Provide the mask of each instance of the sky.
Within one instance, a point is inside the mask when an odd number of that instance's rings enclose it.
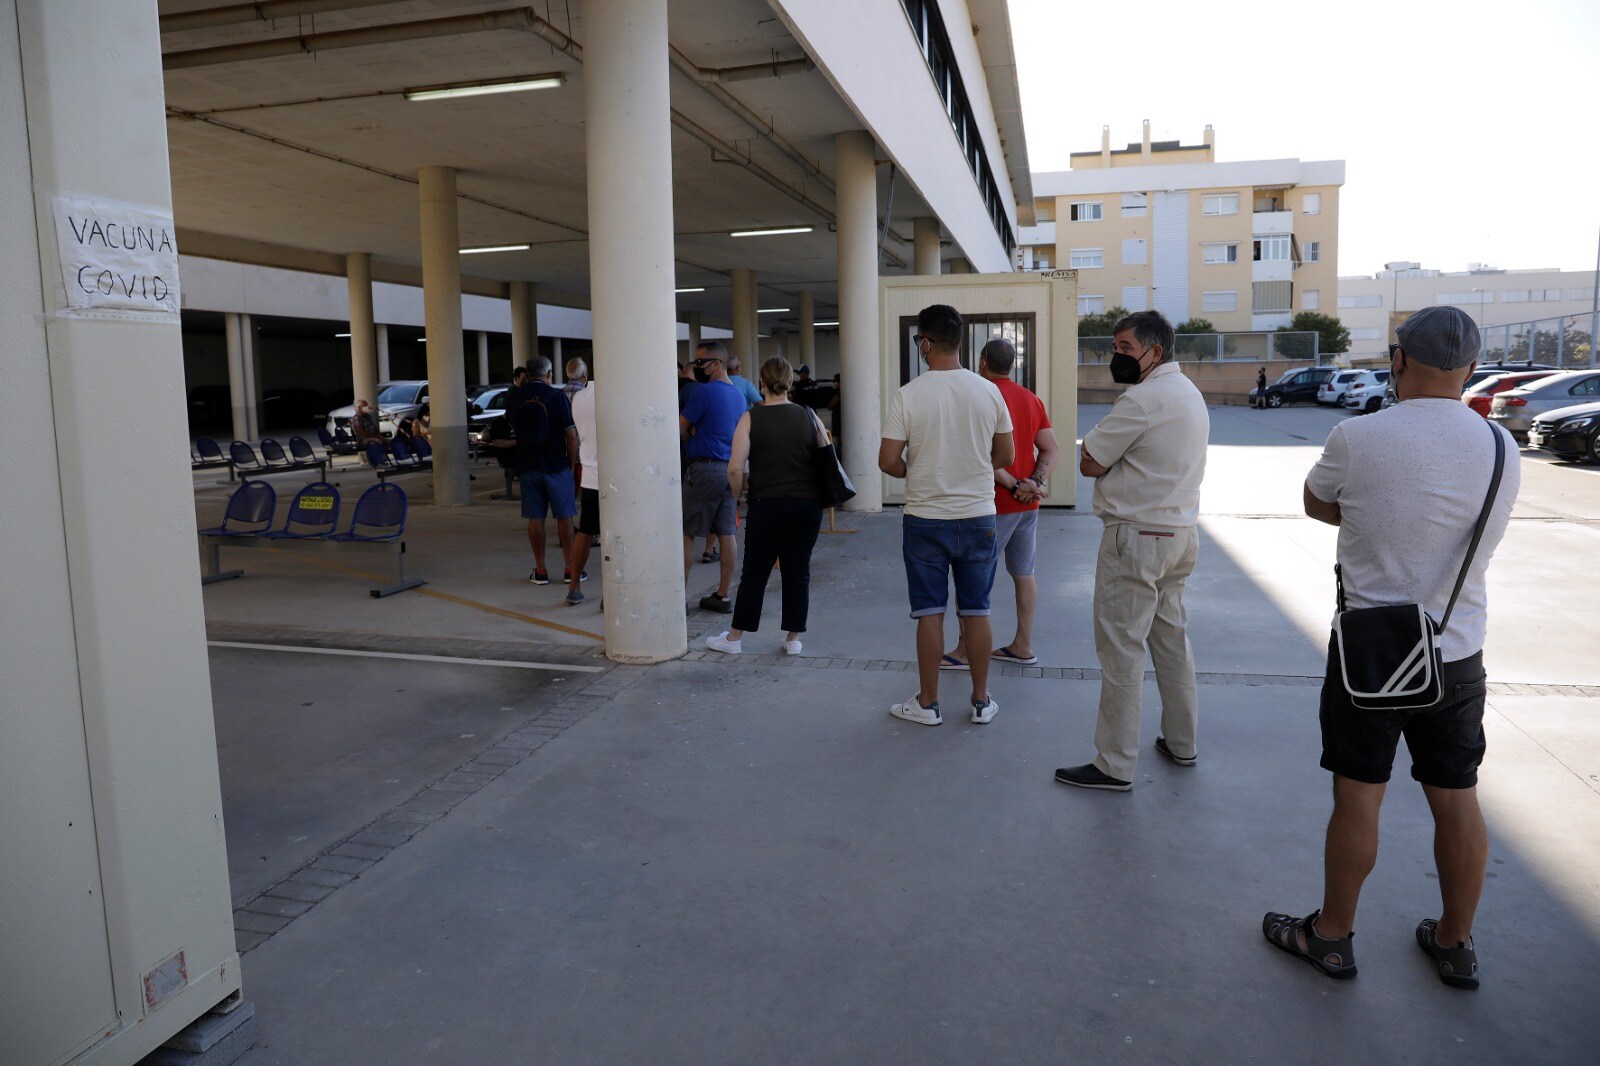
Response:
[[[1094,7],[1060,0],[1009,0],[1031,171],[1068,170],[1071,151],[1098,151],[1102,126],[1109,125],[1114,149],[1140,140],[1143,120],[1150,119],[1153,139],[1200,144],[1206,124],[1214,126],[1218,161],[1289,158],[1345,160],[1338,265],[1340,275],[1372,274],[1394,260],[1421,262],[1423,267],[1458,272],[1474,262],[1501,268],[1595,269],[1600,228],[1600,3],[1595,0],[1522,0],[1512,3],[1345,0],[1319,4],[1218,0],[1207,4],[1154,0],[1135,5]]]

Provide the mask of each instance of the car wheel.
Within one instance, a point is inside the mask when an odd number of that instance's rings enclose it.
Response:
[[[1369,414],[1378,411],[1381,405],[1381,400],[1378,398],[1371,398],[1366,403],[1365,408],[1365,412]]]
[[[1589,437],[1588,450],[1588,454],[1591,461],[1600,465],[1600,429],[1598,429]]]
[[[1283,403],[1283,397],[1279,394],[1272,394],[1267,397],[1266,403],[1269,408],[1276,409],[1281,407]]]

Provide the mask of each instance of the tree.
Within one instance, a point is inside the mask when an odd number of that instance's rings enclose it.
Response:
[[[1128,310],[1118,305],[1099,314],[1080,316],[1078,326],[1078,336],[1083,337],[1111,337],[1116,322],[1129,314]]]
[[[1337,317],[1310,311],[1303,311],[1294,315],[1289,326],[1278,327],[1277,333],[1316,333],[1321,336],[1318,348],[1323,355],[1336,355],[1348,351],[1350,346],[1350,334]],[[1279,338],[1274,346],[1279,354],[1291,357],[1309,358],[1315,354],[1308,338]]]
[[[1175,334],[1200,334],[1217,332],[1213,323],[1204,318],[1192,317],[1174,327]]]

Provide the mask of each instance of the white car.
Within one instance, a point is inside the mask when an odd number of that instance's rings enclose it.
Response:
[[[1383,400],[1389,384],[1390,371],[1386,369],[1362,371],[1361,376],[1347,386],[1341,399],[1341,406],[1346,409],[1356,410],[1365,413],[1375,412],[1383,406]]]
[[[392,438],[400,421],[408,417],[414,417],[422,405],[428,402],[428,383],[424,380],[407,380],[379,383],[377,398],[379,432],[386,439]],[[354,415],[353,403],[330,412],[326,427],[329,433],[336,436],[339,429],[351,434],[350,423]]]
[[[1318,388],[1317,399],[1318,404],[1338,406],[1341,402],[1347,388],[1365,372],[1358,370],[1342,370],[1334,373]]]

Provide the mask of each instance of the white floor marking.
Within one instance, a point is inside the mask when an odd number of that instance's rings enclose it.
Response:
[[[483,659],[343,649],[222,641],[208,641],[208,646],[233,649],[393,659],[475,666],[488,666],[561,672],[602,673],[606,668],[601,667],[533,662]]]

